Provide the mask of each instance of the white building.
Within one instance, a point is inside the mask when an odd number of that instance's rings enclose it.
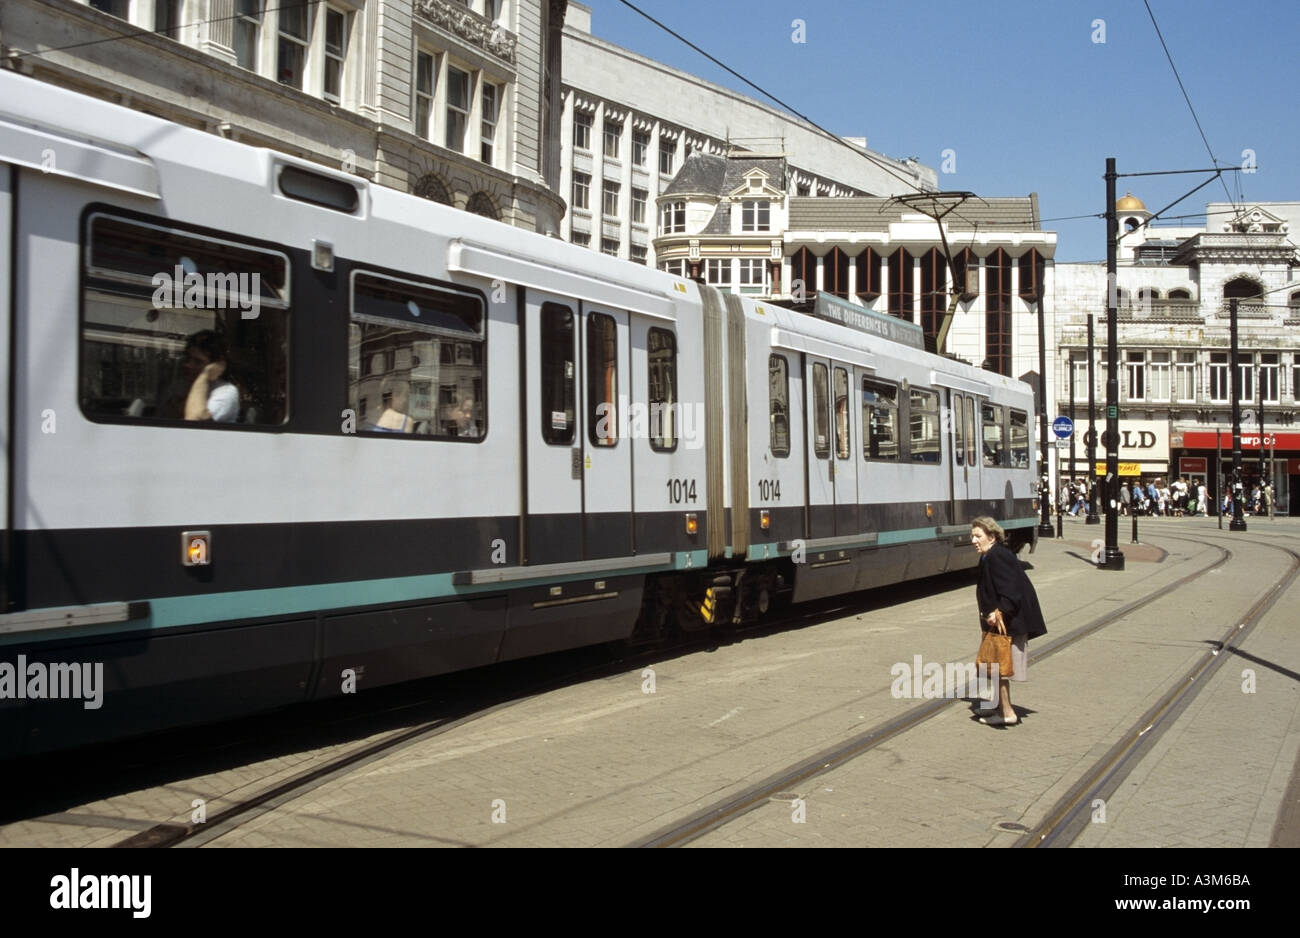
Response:
[[[669,67],[592,36],[590,9],[570,2],[564,29],[563,115],[560,128],[562,165],[560,187],[571,205],[561,233],[567,239],[619,257],[655,264],[656,206],[689,155],[696,153],[722,157],[737,143],[762,153],[780,153],[788,161],[788,190],[791,195],[820,196],[885,195],[938,187],[936,171],[913,161],[895,160],[867,150],[865,138],[830,138],[805,123],[759,101]]]
[[[1,65],[182,124],[345,169],[380,183],[543,232],[558,232],[566,206],[559,194],[559,73],[565,0],[327,0],[317,3],[264,0],[6,0],[0,7]]]

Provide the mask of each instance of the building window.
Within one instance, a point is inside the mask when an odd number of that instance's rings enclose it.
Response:
[[[1174,368],[1174,386],[1175,400],[1182,403],[1190,403],[1195,401],[1195,385],[1196,353],[1192,351],[1180,351],[1176,353]]]
[[[816,258],[808,247],[801,247],[791,258],[791,274],[790,293],[797,302],[801,302],[816,292]]]
[[[644,265],[647,261],[647,248],[643,245],[632,244],[630,247],[630,257],[631,261]]]
[[[1300,350],[1293,354],[1292,379],[1292,399],[1300,403]]]
[[[659,172],[664,175],[672,175],[674,171],[674,149],[671,143],[660,142],[659,151]]]
[[[434,55],[422,51],[417,53],[417,62],[415,80],[415,115],[416,135],[423,139],[429,139],[433,111],[436,69]]]
[[[603,126],[603,152],[605,157],[611,159],[618,159],[619,155],[622,124],[606,120]]]
[[[849,261],[847,255],[838,247],[834,247],[823,259],[823,273],[822,290],[845,300],[849,298],[848,274],[849,270]]]
[[[340,103],[342,95],[344,63],[346,59],[347,33],[347,16],[342,11],[327,7],[325,14],[325,66],[322,93],[326,100],[336,104]]]
[[[975,299],[979,294],[979,262],[973,251],[968,247],[955,253],[952,262],[952,271],[953,289],[959,294],[959,298],[963,301],[969,301]]]
[[[762,294],[766,292],[766,276],[767,262],[761,259],[740,259],[739,264],[739,280],[740,294]]]
[[[1127,400],[1138,401],[1145,399],[1145,352],[1141,350],[1128,350],[1125,354],[1125,360],[1127,380]]]
[[[633,164],[638,167],[645,167],[647,162],[648,154],[648,150],[650,143],[650,134],[645,132],[636,131],[633,135]]]
[[[554,445],[571,445],[575,437],[576,411],[574,337],[574,315],[568,307],[550,302],[543,304],[541,312],[541,425],[544,442]]]
[[[1276,403],[1280,402],[1279,383],[1280,357],[1278,353],[1261,352],[1259,356],[1260,360],[1259,375],[1261,399],[1266,403]]]
[[[742,232],[770,232],[770,201],[747,200],[742,202]]]
[[[278,41],[277,78],[280,83],[302,90],[303,76],[307,54],[309,31],[309,19],[313,9],[306,4],[282,6],[278,12]]]
[[[797,196],[802,197],[811,197],[811,188],[810,183],[802,182],[797,185]]]
[[[90,0],[89,5],[93,8],[101,12],[123,19],[129,19],[129,9],[130,5],[129,0]]]
[[[1088,363],[1085,351],[1070,351],[1071,393],[1074,401],[1088,401]]]
[[[732,263],[730,258],[723,259],[709,259],[705,261],[705,279],[707,283],[715,286],[729,288],[732,281]]]
[[[1226,403],[1229,399],[1229,357],[1227,352],[1211,352],[1209,366],[1209,383],[1210,401],[1218,403]]]
[[[262,0],[236,0],[233,43],[236,55],[237,64],[241,67],[256,72],[258,67],[258,48],[262,15]]]
[[[646,208],[648,197],[648,191],[644,189],[633,188],[631,205],[632,221],[639,224],[644,224],[646,220]]]
[[[1011,290],[1011,259],[1000,247],[986,259],[986,359],[989,369],[999,374],[1010,376],[1012,367]]]
[[[660,234],[684,233],[685,229],[685,201],[678,201],[664,204],[660,207]]]
[[[1168,296],[1169,300],[1174,301],[1191,301],[1191,294],[1189,290],[1183,289],[1179,289],[1173,289],[1169,291]]]
[[[863,401],[863,450],[865,459],[895,461],[899,459],[897,387],[865,378],[862,383]]]
[[[500,103],[501,89],[497,86],[484,80],[482,92],[481,139],[481,161],[489,165],[493,165],[494,149]]]
[[[571,243],[577,246],[590,247],[591,241],[591,236],[589,232],[583,232],[575,231],[571,233]]]
[[[940,460],[940,427],[938,394],[917,388],[909,388],[909,416],[910,458],[913,463],[938,464]]]
[[[921,323],[925,336],[932,341],[936,340],[941,319],[947,308],[947,261],[937,248],[933,248],[921,257]]]
[[[675,421],[678,404],[676,398],[676,356],[675,337],[672,332],[659,328],[650,328],[647,333],[648,388],[647,399],[649,403],[649,442],[652,450],[659,452],[673,451],[676,447]]]
[[[685,259],[674,259],[660,262],[659,267],[662,271],[684,278],[687,272]]]
[[[573,188],[572,203],[574,208],[589,209],[589,197],[591,178],[588,174],[575,172],[573,176]]]
[[[788,366],[786,357],[772,353],[769,357],[769,403],[770,425],[770,447],[774,457],[788,457],[790,451],[789,440],[789,413]]]
[[[888,258],[889,272],[889,288],[888,311],[890,315],[912,322],[914,318],[913,255],[901,248]]]
[[[154,0],[154,31],[168,36],[175,39],[179,38],[178,34],[181,27],[182,0]]]
[[[616,257],[619,255],[619,243],[618,239],[602,238],[601,243],[601,253]]]
[[[858,298],[864,302],[870,302],[881,296],[881,257],[872,249],[868,248],[858,255],[855,259]]]
[[[1238,362],[1237,400],[1242,403],[1251,403],[1254,399],[1254,372],[1253,355],[1239,353]]]
[[[619,197],[621,188],[620,183],[605,179],[603,183],[602,198],[602,210],[605,217],[618,218],[618,209]]]
[[[1147,389],[1150,400],[1160,402],[1168,402],[1170,398],[1170,352],[1166,350],[1153,350],[1150,354],[1148,373],[1149,384]]]
[[[1019,297],[1026,302],[1033,303],[1037,301],[1040,291],[1044,287],[1043,280],[1045,269],[1045,262],[1036,249],[1032,249],[1019,259],[1019,285],[1018,289]]]
[[[446,122],[445,147],[463,154],[464,150],[470,104],[470,93],[472,76],[468,73],[449,66],[447,71]]]
[[[576,149],[589,150],[592,119],[590,115],[578,112],[574,117],[574,131],[573,144]]]
[[[618,441],[617,404],[618,398],[617,363],[617,327],[614,319],[608,315],[593,312],[587,319],[587,388],[589,440],[596,447],[614,447]]]

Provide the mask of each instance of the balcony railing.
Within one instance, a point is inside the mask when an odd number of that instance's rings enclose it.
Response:
[[[417,15],[453,34],[470,44],[512,65],[515,63],[517,39],[516,35],[460,4],[442,0],[416,0],[415,9]]]

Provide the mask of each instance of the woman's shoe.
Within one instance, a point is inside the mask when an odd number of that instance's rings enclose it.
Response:
[[[999,714],[979,718],[979,722],[991,726],[1009,726],[1019,724],[1019,717],[1007,718]]]

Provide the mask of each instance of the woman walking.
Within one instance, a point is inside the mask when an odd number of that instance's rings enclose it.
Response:
[[[980,718],[980,722],[995,726],[1015,725],[1019,718],[1011,703],[1009,681],[1027,681],[1028,659],[1027,640],[1047,633],[1035,591],[1015,553],[1005,546],[1006,534],[994,519],[982,515],[971,522],[971,542],[980,555],[977,588],[977,597],[982,629],[1011,635],[1013,677],[1000,679],[998,710]]]

